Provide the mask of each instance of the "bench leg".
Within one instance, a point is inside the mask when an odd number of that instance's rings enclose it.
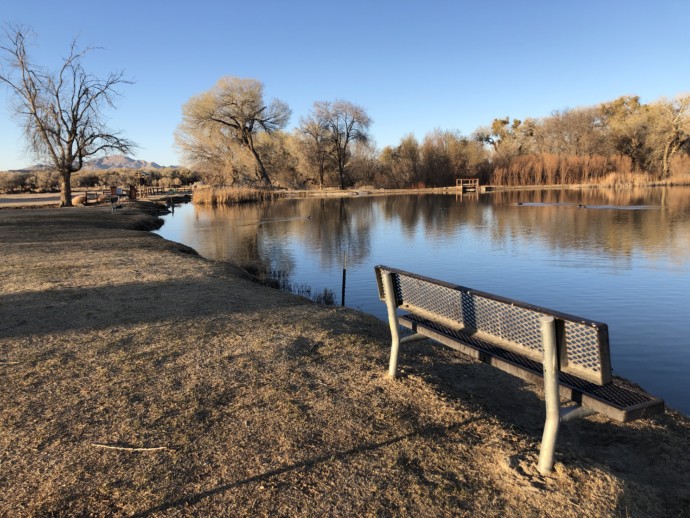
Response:
[[[400,341],[397,316],[397,306],[395,298],[392,274],[388,273],[383,273],[383,283],[388,316],[391,333],[391,353],[389,365],[389,375],[392,379],[396,377],[397,366]]]
[[[558,375],[558,358],[556,341],[555,322],[553,317],[543,316],[541,320],[541,329],[544,352],[543,366],[544,372],[544,385],[546,409],[546,418],[537,467],[539,472],[544,475],[550,473],[553,467],[555,447],[560,421],[560,405]]]
[[[418,333],[416,333],[411,335],[404,337],[400,339],[400,344],[404,344],[428,339],[429,338],[425,335]]]
[[[562,409],[560,415],[560,422],[567,422],[592,415],[596,413],[594,410],[577,405],[576,406]]]

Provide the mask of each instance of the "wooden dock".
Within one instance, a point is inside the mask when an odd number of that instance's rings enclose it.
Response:
[[[88,188],[83,190],[84,204],[97,203],[116,203],[125,200],[135,200],[139,198],[158,198],[167,197],[188,196],[192,194],[192,190],[189,186],[176,187],[140,186],[134,189],[130,186],[125,188],[112,187],[114,188],[88,190]],[[72,191],[75,196],[79,195],[78,191]]]
[[[138,193],[140,197],[158,196],[165,195],[191,194],[192,192],[191,188],[187,186],[177,187],[170,187],[148,186],[142,186],[138,188]]]
[[[463,192],[479,192],[479,178],[456,178],[456,188]]]

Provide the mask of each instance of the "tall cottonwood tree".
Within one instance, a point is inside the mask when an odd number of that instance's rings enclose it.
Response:
[[[379,173],[386,178],[386,183],[391,187],[395,187],[399,188],[416,184],[422,180],[421,174],[423,162],[420,146],[414,135],[408,134],[402,138],[398,146],[393,147],[388,146],[383,149],[379,157],[380,168]]]
[[[491,145],[494,151],[500,158],[507,159],[530,152],[531,150],[535,126],[535,121],[531,119],[524,121],[517,119],[510,119],[510,117],[506,117],[502,119],[494,119],[490,128],[483,127],[476,130],[474,134],[474,140]]]
[[[181,126],[175,134],[175,141],[178,148],[182,151],[185,161],[189,167],[204,173],[204,180],[214,185],[224,185],[231,184],[238,180],[240,176],[237,165],[239,152],[241,151],[236,143],[230,141],[218,132],[192,131],[187,131]]]
[[[600,110],[595,107],[582,107],[584,108],[556,110],[549,116],[537,122],[534,133],[535,145],[535,151],[541,153],[549,153],[561,155],[582,156],[604,155],[608,153],[606,138],[601,120]]]
[[[102,80],[86,72],[82,64],[82,58],[93,49],[78,50],[75,40],[71,45],[69,53],[58,70],[51,72],[33,63],[27,53],[27,38],[29,30],[22,27],[7,27],[4,32],[4,41],[0,46],[3,56],[3,63],[0,69],[0,82],[7,86],[14,100],[14,114],[22,125],[28,148],[37,159],[54,167],[59,172],[61,193],[60,206],[71,206],[71,174],[81,169],[88,158],[114,151],[127,154],[135,148],[134,144],[108,128],[105,123],[104,108],[113,108],[118,85],[131,83],[124,79],[122,73],[111,73]]]
[[[300,119],[300,124],[298,129],[305,155],[309,164],[316,172],[320,190],[323,189],[324,179],[327,162],[329,158],[328,139],[328,132],[326,126],[313,115]]]
[[[291,115],[291,111],[285,102],[275,99],[267,104],[264,100],[264,84],[257,80],[233,77],[223,77],[208,91],[193,97],[183,106],[183,120],[178,131],[180,141],[194,144],[207,138],[211,133],[234,142],[248,149],[256,162],[256,178],[266,185],[271,185],[271,180],[255,143],[256,133],[263,132],[270,134],[285,127]]]
[[[633,170],[647,171],[650,159],[653,152],[649,145],[650,130],[652,129],[649,106],[641,103],[639,96],[622,96],[617,99],[600,105],[600,111],[606,130],[607,139],[612,144],[615,151],[630,158]]]
[[[690,152],[690,95],[684,95],[670,101],[662,100],[650,106],[653,113],[653,133],[652,140],[656,149],[661,161],[661,170],[660,174],[663,179],[671,176],[671,160],[675,154],[684,148]]]
[[[366,143],[370,138],[368,132],[371,120],[363,108],[347,101],[337,100],[333,102],[314,102],[313,118],[325,129],[329,152],[335,161],[338,169],[341,190],[345,188],[346,171],[350,155],[349,147],[351,143],[356,142]]]

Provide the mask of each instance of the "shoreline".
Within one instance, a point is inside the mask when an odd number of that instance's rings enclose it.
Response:
[[[342,190],[335,188],[329,188],[322,190],[288,190],[282,191],[285,198],[295,198],[312,197],[316,198],[341,197],[398,195],[423,194],[450,194],[463,195],[460,188],[454,186],[414,189],[379,189],[371,187],[354,188]],[[465,195],[488,194],[500,192],[551,190],[571,189],[575,190],[606,189],[625,190],[639,188],[664,188],[688,186],[690,182],[682,181],[678,183],[665,183],[653,182],[642,185],[610,185],[588,184],[567,184],[520,186],[480,186],[484,189],[480,193],[474,192],[463,193]],[[0,210],[35,207],[49,208],[58,207],[60,193],[34,193],[4,194],[0,193]],[[172,193],[151,196],[138,200],[146,202],[164,202],[172,197],[175,203],[191,202],[191,195]],[[77,189],[72,192],[74,198],[85,189]],[[99,205],[92,203],[87,206]]]
[[[557,443],[555,474],[544,478],[535,471],[543,419],[543,395],[539,389],[445,349],[423,343],[406,346],[401,358],[402,379],[394,382],[385,377],[390,340],[386,323],[356,310],[315,305],[305,299],[256,284],[235,266],[201,258],[193,249],[141,231],[156,228],[162,208],[152,203],[132,203],[113,215],[108,207],[0,211],[0,231],[4,260],[0,265],[0,370],[6,383],[0,403],[0,466],[0,509],[7,513],[147,515],[176,510],[197,514],[417,514],[534,515],[555,516],[678,515],[690,506],[690,419],[670,409],[660,418],[621,425],[595,415],[564,427]]]

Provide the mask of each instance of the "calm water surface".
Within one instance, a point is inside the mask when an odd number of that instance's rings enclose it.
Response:
[[[343,264],[347,265],[346,305],[386,319],[385,306],[377,298],[373,266],[383,264],[607,323],[609,327],[614,373],[627,377],[665,399],[669,405],[690,414],[690,187],[654,189],[514,192],[458,197],[451,195],[423,195],[282,200],[270,203],[213,209],[188,205],[177,207],[159,232],[163,237],[189,245],[206,257],[286,271],[294,284],[309,284],[315,293],[329,287],[340,301]]]

